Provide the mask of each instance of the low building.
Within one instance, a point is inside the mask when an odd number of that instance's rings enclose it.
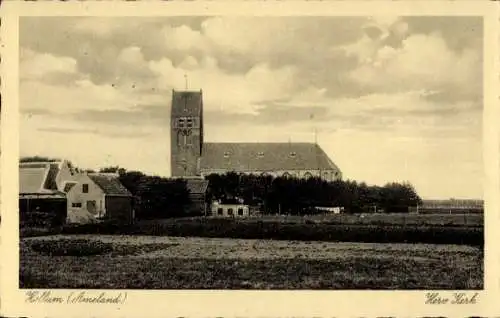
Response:
[[[76,173],[70,171],[67,162],[63,161],[59,162],[32,162],[19,164],[19,204],[20,226],[33,226],[37,227],[58,226],[64,224],[67,216],[67,199],[65,194],[59,187],[61,184],[61,175]]]
[[[323,212],[326,214],[339,214],[344,212],[344,208],[342,207],[327,207],[321,206],[323,207],[318,206],[314,208],[317,210]]]
[[[450,214],[457,213],[455,214],[472,213],[484,213],[484,201],[482,200],[449,199],[447,200],[423,200],[420,205],[409,208],[410,213],[429,214]]]
[[[135,217],[133,207],[133,199],[131,194],[120,182],[117,174],[95,173],[83,173],[74,181],[67,182],[64,189],[67,195],[68,213],[68,222],[75,223],[85,223],[97,220],[111,220],[129,223],[133,221]]]
[[[250,215],[250,210],[249,206],[241,203],[228,203],[224,204],[217,201],[212,203],[211,212],[211,216],[222,217],[246,217]]]

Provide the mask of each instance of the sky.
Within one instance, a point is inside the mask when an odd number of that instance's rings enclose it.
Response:
[[[20,17],[20,156],[39,155],[69,159],[79,167],[92,169],[113,165],[163,176],[170,176],[170,101],[172,89],[184,89],[187,83],[189,89],[202,89],[204,98],[205,140],[213,142],[317,142],[342,171],[344,178],[380,185],[390,182],[410,182],[423,198],[483,198],[482,122],[483,94],[482,84],[483,28],[481,18],[469,17],[199,17],[119,17]]]

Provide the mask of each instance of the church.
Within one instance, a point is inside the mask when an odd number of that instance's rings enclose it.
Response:
[[[204,137],[203,102],[203,94],[202,90],[197,91],[187,90],[182,91],[172,90],[171,117],[171,175],[175,178],[198,178],[213,174],[224,174],[228,172],[233,172],[246,174],[269,175],[276,177],[291,177],[302,178],[319,177],[327,181],[342,180],[342,174],[340,170],[321,148],[317,143],[299,143],[285,142],[279,143],[257,142],[246,143],[205,142]]]

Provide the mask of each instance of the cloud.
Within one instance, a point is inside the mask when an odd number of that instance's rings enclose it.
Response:
[[[394,48],[387,46],[383,46],[366,38],[349,51],[359,56],[361,62],[358,67],[349,72],[349,76],[352,81],[379,91],[398,91],[423,89],[436,90],[454,89],[462,92],[467,92],[469,96],[476,97],[481,94],[482,81],[481,62],[480,52],[471,49],[460,52],[451,51],[438,33],[430,35],[413,35],[403,40],[401,48]]]
[[[68,74],[73,75],[78,72],[77,62],[75,58],[61,56],[57,56],[47,53],[38,53],[31,50],[21,48],[20,53],[20,76],[21,80],[42,80],[51,75],[58,74]]]
[[[254,114],[259,107],[258,103],[265,99],[287,97],[293,92],[294,86],[295,68],[291,66],[273,69],[266,63],[256,65],[244,74],[229,74],[220,68],[217,60],[209,56],[199,61],[190,56],[178,67],[174,66],[171,60],[165,58],[159,61],[153,61],[149,63],[149,68],[157,74],[160,87],[172,89],[182,89],[185,85],[186,76],[188,76],[189,89],[203,89],[206,110],[217,109],[233,113],[245,113]],[[193,69],[193,65],[198,67]]]
[[[321,145],[349,178],[379,183],[395,180],[411,180],[424,195],[480,193],[482,88],[482,19],[459,17],[221,17],[175,17],[79,18],[22,17],[20,24],[20,54],[21,149],[23,153],[67,157],[89,168],[112,164],[167,175],[169,171],[169,121],[171,89],[184,89],[186,77],[189,89],[202,89],[204,97],[206,141],[315,141],[314,130]]]

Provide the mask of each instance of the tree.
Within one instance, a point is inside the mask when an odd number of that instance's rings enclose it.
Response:
[[[139,199],[138,206],[138,217],[143,218],[161,218],[176,217],[184,215],[185,206],[190,203],[189,196],[185,181],[181,180],[174,180],[165,178],[145,176],[140,179],[136,193]]]
[[[61,159],[47,157],[41,156],[31,156],[27,157],[21,157],[19,161],[22,163],[35,162],[55,162],[60,160]]]
[[[140,185],[146,175],[144,173],[137,171],[127,171],[120,174],[119,175],[119,179],[122,184],[135,196],[137,193]]]

